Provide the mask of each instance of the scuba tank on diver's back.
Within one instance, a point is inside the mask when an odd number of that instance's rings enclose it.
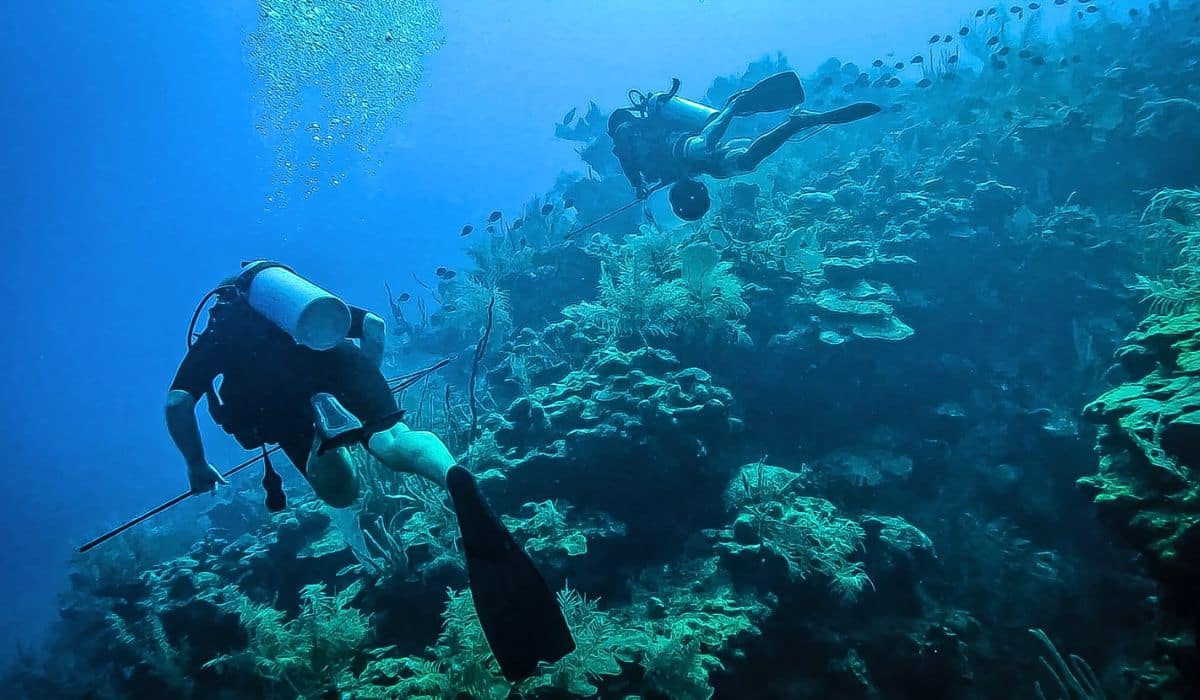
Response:
[[[289,335],[296,343],[315,350],[328,350],[338,345],[348,334],[352,321],[350,309],[340,298],[301,277],[288,267],[276,262],[262,260],[244,263],[242,271],[237,275],[227,279],[207,294],[197,307],[189,325],[187,339],[189,349],[197,336],[195,329],[201,313],[210,299],[216,296],[221,303],[244,302],[252,311]]]
[[[254,310],[290,335],[298,343],[316,350],[329,350],[345,339],[351,324],[351,314],[347,305],[338,297],[301,277],[285,266],[264,261],[249,264],[239,277],[238,286],[245,291],[248,303]]]
[[[680,82],[678,78],[673,78],[671,88],[668,92],[647,94],[644,101],[644,108],[648,117],[657,119],[681,130],[699,132],[711,119],[717,115],[719,110],[699,102],[678,96]]]

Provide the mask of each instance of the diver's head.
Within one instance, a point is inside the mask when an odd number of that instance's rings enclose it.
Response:
[[[607,126],[607,132],[612,138],[616,134],[621,127],[637,119],[632,109],[628,108],[614,110],[610,115]]]
[[[669,189],[669,201],[676,216],[687,221],[695,221],[704,216],[710,208],[711,202],[709,194],[705,185],[697,180],[691,179],[686,179],[675,183]]]

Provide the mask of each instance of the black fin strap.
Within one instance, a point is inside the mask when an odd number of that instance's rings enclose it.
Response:
[[[283,510],[287,506],[286,497],[283,491],[281,478],[275,470],[264,444],[262,450],[264,465],[264,475],[261,483],[266,492],[266,506],[269,512],[275,513]]]

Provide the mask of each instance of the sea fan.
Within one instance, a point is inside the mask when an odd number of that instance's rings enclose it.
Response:
[[[1166,228],[1166,238],[1175,249],[1167,253],[1166,268],[1153,277],[1139,274],[1133,288],[1145,293],[1142,301],[1150,304],[1150,313],[1162,315],[1176,315],[1200,309],[1200,191],[1167,189],[1157,192],[1142,215],[1143,222],[1149,220]]]

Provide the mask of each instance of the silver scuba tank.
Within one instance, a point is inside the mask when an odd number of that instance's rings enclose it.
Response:
[[[351,314],[347,305],[338,297],[306,280],[284,266],[261,262],[250,266],[247,299],[252,308],[275,325],[289,334],[298,343],[316,350],[326,350],[334,347],[345,338],[351,323]]]
[[[679,83],[676,78],[669,92],[650,94],[646,99],[647,116],[658,119],[665,123],[682,130],[698,132],[717,114],[719,110],[699,102],[678,96]]]
[[[690,131],[699,131],[718,113],[717,109],[689,99],[680,97],[676,95],[660,101],[656,100],[652,109],[662,119],[668,123]]]

